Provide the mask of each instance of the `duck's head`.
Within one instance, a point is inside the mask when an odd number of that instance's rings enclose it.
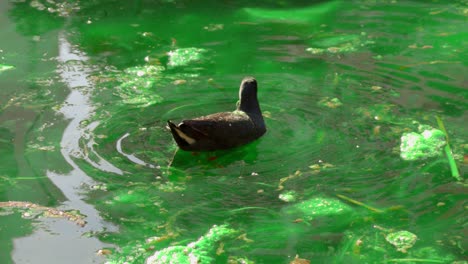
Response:
[[[260,111],[260,109],[257,97],[257,81],[252,77],[245,77],[242,81],[240,86],[239,95],[238,110],[241,110],[247,113],[261,112]]]
[[[242,81],[240,86],[239,95],[239,99],[242,103],[243,100],[247,100],[250,98],[256,98],[257,96],[257,81],[252,77],[245,77]]]

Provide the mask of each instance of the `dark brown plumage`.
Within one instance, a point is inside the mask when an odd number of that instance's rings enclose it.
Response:
[[[188,120],[184,120],[177,126],[169,120],[168,124],[175,141],[181,149],[189,151],[209,151],[230,148],[246,144],[260,137],[266,132],[266,128],[258,101],[257,96],[257,81],[252,77],[246,77],[241,82],[239,94],[239,103],[236,110],[232,112],[221,112]]]

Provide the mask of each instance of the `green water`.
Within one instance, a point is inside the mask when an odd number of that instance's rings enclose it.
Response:
[[[292,3],[281,1],[213,1],[197,4],[192,1],[16,1],[0,1],[0,212],[0,261],[5,263],[141,263],[157,251],[172,246],[184,246],[199,239],[215,225],[226,225],[234,232],[213,243],[210,253],[213,263],[290,263],[296,256],[314,263],[466,263],[466,195],[468,95],[467,75],[468,3],[463,1],[307,1]],[[199,153],[175,152],[177,148],[165,126],[166,119],[176,120],[235,109],[241,78],[255,76],[259,84],[259,98],[268,130],[262,138],[246,146],[226,151]],[[456,168],[449,168],[449,157],[441,150],[426,158],[405,161],[400,154],[401,137],[406,133],[417,132],[419,124],[440,130],[436,117],[440,117],[446,129]],[[391,245],[391,235],[401,231],[411,232],[418,240],[405,248]],[[77,225],[76,218],[49,214],[53,208],[82,217],[87,225]],[[43,207],[13,206],[6,201],[24,201]]]

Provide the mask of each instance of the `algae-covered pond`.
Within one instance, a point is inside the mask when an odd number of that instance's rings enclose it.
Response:
[[[467,77],[468,4],[465,0],[441,1],[380,0],[330,1],[148,1],[82,0],[78,1],[8,0],[0,2],[0,263],[417,263],[466,263],[467,157],[468,84]],[[252,75],[258,80],[258,95],[268,132],[251,144],[229,150],[198,153],[178,151],[165,122],[236,109],[241,79]]]

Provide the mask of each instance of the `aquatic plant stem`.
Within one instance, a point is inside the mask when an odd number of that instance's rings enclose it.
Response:
[[[378,213],[383,213],[383,211],[379,209],[372,207],[363,203],[348,197],[340,194],[336,194],[336,196],[342,199],[352,203],[363,207],[371,211]]]
[[[415,262],[432,263],[446,263],[446,261],[444,260],[426,259],[409,258],[407,259],[389,259],[385,262],[393,262],[397,263],[410,262]]]
[[[263,207],[259,207],[251,206],[250,207],[246,207],[230,210],[231,213],[235,213],[244,211],[249,210],[264,210],[269,212],[272,213],[276,214],[276,212],[268,208]]]
[[[170,160],[169,159],[168,168],[169,168],[171,167],[177,153],[179,149],[180,148],[176,148],[176,149],[173,154]]]
[[[444,124],[442,120],[439,116],[435,116],[436,119],[439,126],[440,130],[442,130],[445,135],[446,139],[446,145],[444,148],[445,153],[448,160],[448,161],[452,176],[458,181],[461,181],[461,177],[451,150],[449,142],[448,134],[445,128]]]
[[[452,175],[457,181],[461,181],[461,178],[455,161],[453,157],[451,149],[449,145],[447,144],[444,148],[449,164]]]

